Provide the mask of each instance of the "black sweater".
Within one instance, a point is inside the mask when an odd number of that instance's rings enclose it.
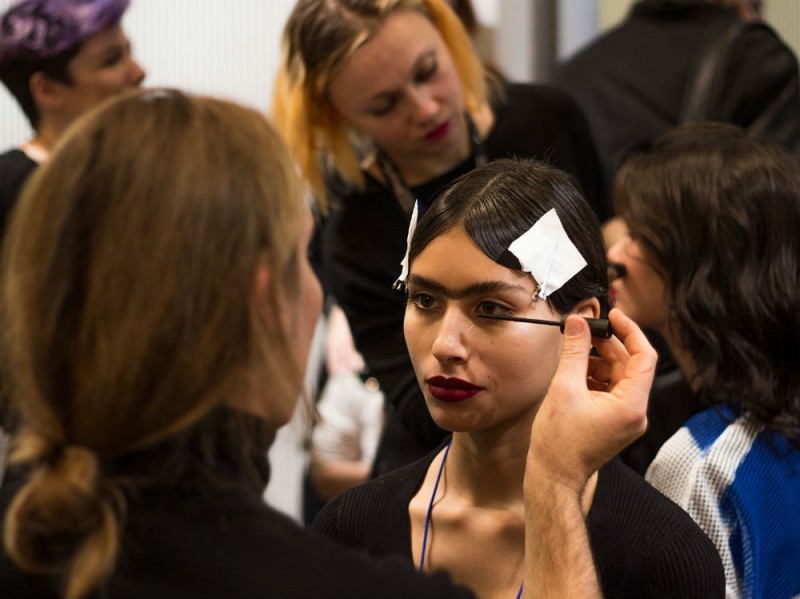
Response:
[[[636,598],[711,599],[725,596],[725,584],[722,564],[714,544],[682,509],[657,491],[617,459],[600,470],[595,496],[587,518],[589,537],[604,596],[608,598]],[[335,498],[318,514],[312,527],[349,547],[363,549],[375,556],[399,555],[412,562],[408,506],[423,479],[436,450],[417,462],[383,476]]]
[[[465,589],[454,586],[446,575],[428,576],[418,574],[408,562],[397,557],[379,560],[344,548],[327,538],[302,527],[263,503],[262,494],[269,468],[263,458],[257,465],[263,480],[248,482],[237,474],[230,461],[220,459],[209,468],[208,460],[201,460],[196,451],[166,446],[126,459],[126,467],[116,470],[144,478],[125,487],[126,510],[119,558],[113,575],[101,594],[91,595],[105,599],[266,599],[348,599],[467,598],[473,596]],[[58,597],[56,581],[19,571],[0,544],[0,596],[4,599],[48,599]],[[5,515],[24,478],[18,470],[0,490],[0,523],[4,523]]]

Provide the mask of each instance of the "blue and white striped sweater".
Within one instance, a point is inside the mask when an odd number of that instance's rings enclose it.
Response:
[[[728,598],[785,599],[800,597],[800,451],[783,437],[756,425],[726,407],[707,410],[693,417],[662,447],[647,473],[647,479],[658,489],[684,508],[706,532],[719,549],[725,569]]]

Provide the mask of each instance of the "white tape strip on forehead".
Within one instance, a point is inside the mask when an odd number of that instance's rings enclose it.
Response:
[[[415,230],[417,222],[419,209],[418,202],[415,202],[411,217],[407,237],[407,245],[405,255],[401,263],[402,268],[401,273],[393,287],[396,288],[405,283],[407,279],[409,271],[409,256],[410,246]]]
[[[512,243],[508,249],[519,261],[524,271],[531,273],[540,288],[539,297],[545,299],[564,285],[587,264],[585,260],[566,233],[555,210],[551,209],[544,215],[527,231]]]

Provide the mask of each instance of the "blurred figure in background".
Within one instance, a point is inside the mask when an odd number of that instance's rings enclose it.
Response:
[[[141,84],[146,74],[132,56],[130,44],[120,22],[129,4],[129,0],[21,0],[9,8],[0,19],[0,79],[17,100],[33,129],[35,135],[20,146],[0,156],[0,232],[24,181],[37,164],[45,160],[53,146],[66,128],[74,119],[109,96]]]
[[[796,506],[800,491],[800,239],[800,176],[795,162],[778,147],[748,138],[740,128],[720,123],[694,123],[671,129],[648,150],[633,155],[622,167],[615,185],[615,204],[629,232],[609,250],[609,259],[625,266],[627,273],[610,285],[616,304],[641,325],[657,331],[667,342],[694,395],[697,413],[661,447],[646,476],[651,483],[689,512],[716,544],[726,569],[727,597],[787,599],[800,594],[800,517]]]
[[[554,75],[554,83],[572,95],[586,114],[596,141],[608,185],[629,152],[641,148],[678,123],[699,120],[730,122],[743,127],[752,135],[767,138],[792,151],[800,151],[800,80],[797,58],[771,28],[760,22],[760,2],[751,0],[643,0],[634,5],[624,22],[592,43],[561,66]]]

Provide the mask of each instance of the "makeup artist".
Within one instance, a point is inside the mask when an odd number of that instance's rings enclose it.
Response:
[[[615,303],[640,324],[662,334],[690,386],[697,413],[664,444],[648,470],[647,480],[686,509],[715,542],[724,562],[728,597],[791,598],[800,592],[800,514],[796,510],[800,489],[800,227],[800,180],[796,163],[780,148],[746,137],[742,129],[731,125],[703,123],[679,127],[662,136],[651,149],[629,158],[616,178],[614,195],[618,213],[624,219],[629,233],[609,249],[609,259],[624,265],[626,273],[611,285]]]
[[[461,23],[445,0],[299,0],[289,18],[284,31],[284,55],[275,86],[273,116],[318,203],[319,211],[328,216],[321,221],[321,257],[327,289],[347,316],[357,346],[391,406],[374,470],[379,473],[411,461],[436,445],[446,433],[435,427],[425,409],[402,336],[403,297],[391,289],[406,245],[406,233],[415,199],[423,209],[455,178],[492,159],[511,156],[544,158],[574,175],[599,218],[605,219],[607,212],[599,164],[586,121],[572,100],[550,87],[489,81]]]

